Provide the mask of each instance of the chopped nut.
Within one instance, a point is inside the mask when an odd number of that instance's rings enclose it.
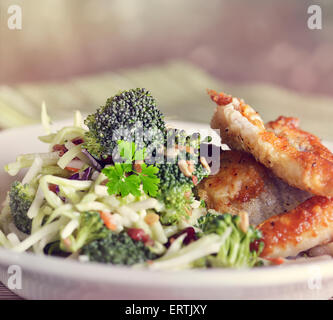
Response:
[[[136,160],[134,164],[134,170],[140,173],[142,171],[142,167],[141,166],[144,162],[141,160]]]
[[[70,238],[67,238],[63,239],[63,242],[66,248],[70,248],[71,244],[71,242]]]
[[[148,212],[144,219],[145,221],[148,225],[152,225],[159,221],[159,215],[155,214],[157,213],[152,212]]]
[[[240,213],[239,211],[240,220],[241,218],[240,224],[240,228],[244,233],[247,232],[247,231],[249,227],[249,220],[248,213],[245,211],[241,211]]]
[[[204,168],[208,170],[209,174],[211,171],[211,170],[205,157],[200,157],[200,161]]]
[[[179,150],[175,148],[167,148],[166,153],[167,158],[172,158],[170,159],[176,158],[179,153]]]
[[[194,153],[194,148],[190,146],[186,146],[186,152],[192,154]]]
[[[187,162],[185,160],[182,160],[178,161],[178,164],[179,168],[183,174],[187,177],[191,177],[192,176],[192,172],[189,171],[191,170],[189,170]]]

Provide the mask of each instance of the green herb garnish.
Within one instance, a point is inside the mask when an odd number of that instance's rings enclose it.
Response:
[[[143,161],[145,158],[145,149],[138,150],[134,142],[130,142],[121,140],[118,143],[118,149],[120,157],[125,161],[121,163],[117,162],[112,166],[107,167],[102,170],[102,173],[106,175],[108,179],[108,183],[106,185],[108,188],[108,193],[111,195],[117,195],[119,194],[124,197],[130,194],[135,196],[139,196],[142,194],[141,185],[144,192],[154,198],[158,193],[158,185],[160,180],[156,175],[160,169],[152,165],[148,166]]]

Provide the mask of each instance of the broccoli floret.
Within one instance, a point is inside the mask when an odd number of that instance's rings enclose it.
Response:
[[[118,234],[110,231],[106,237],[102,239],[94,241],[87,245],[83,247],[82,254],[88,256],[90,261],[113,264],[120,265],[131,265],[144,262],[144,261],[156,259],[158,256],[151,251],[142,241],[138,241],[134,240],[124,231]]]
[[[21,182],[15,181],[12,185],[9,192],[9,204],[13,218],[14,223],[17,228],[24,233],[29,234],[31,233],[31,229],[32,219],[28,218],[27,213],[31,205],[34,198],[34,189],[27,184],[23,185]]]
[[[217,214],[211,209],[206,216],[198,218],[198,226],[203,232],[197,233],[198,237],[202,237],[208,234],[214,234],[223,235],[227,229],[231,228],[231,234],[225,241],[216,255],[212,255],[202,258],[195,262],[195,267],[231,267],[235,268],[248,267],[252,267],[259,264],[259,256],[263,248],[263,244],[261,241],[257,250],[251,248],[251,244],[260,240],[262,236],[259,230],[254,229],[252,226],[249,226],[246,232],[242,231],[240,226],[241,220],[239,216],[233,216],[229,214]]]
[[[85,147],[91,155],[100,160],[111,157],[118,140],[134,141],[139,149],[146,147],[148,152],[152,152],[158,145],[163,144],[165,131],[164,115],[157,109],[156,102],[149,91],[142,88],[138,88],[120,92],[106,101],[105,106],[100,107],[96,113],[88,116],[85,122],[89,129],[85,137]]]
[[[164,203],[165,209],[161,217],[161,222],[164,224],[175,224],[183,217],[187,217],[189,214],[191,209],[190,205],[194,199],[192,189],[205,177],[209,174],[208,170],[204,168],[199,159],[200,151],[200,137],[197,133],[189,137],[183,130],[173,129],[168,129],[166,136],[166,146],[169,150],[175,146],[176,146],[176,151],[182,149],[174,159],[166,158],[163,164],[158,164],[159,171],[156,176],[160,179],[159,187],[160,191],[159,200]],[[192,161],[194,168],[191,176],[185,176],[179,166],[179,160],[183,160],[181,159]]]
[[[82,248],[85,245],[97,239],[103,238],[108,234],[109,230],[105,226],[101,218],[100,217],[99,213],[95,212],[85,212],[80,214],[79,226],[72,235],[65,239],[61,239],[60,246],[61,250],[68,252],[76,252]]]
[[[187,218],[189,216],[191,209],[190,205],[192,200],[191,192],[191,188],[188,184],[183,186],[178,186],[162,192],[160,196],[158,197],[161,202],[164,203],[165,208],[161,214],[160,220],[162,224],[167,225],[177,224],[182,217]]]
[[[187,217],[191,209],[190,205],[194,199],[192,191],[193,187],[202,180],[203,177],[207,176],[208,172],[200,163],[195,163],[195,170],[193,173],[192,177],[186,177],[180,169],[178,163],[165,163],[163,164],[157,165],[159,169],[157,176],[160,180],[160,193],[158,197],[161,202],[164,203],[165,209],[161,217],[161,222],[164,224],[175,224],[183,217]]]

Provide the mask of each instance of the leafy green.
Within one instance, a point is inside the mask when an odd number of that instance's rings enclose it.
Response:
[[[159,169],[152,165],[148,166],[143,161],[145,154],[145,149],[137,150],[135,143],[126,141],[118,141],[118,149],[120,157],[125,161],[122,163],[117,162],[112,166],[105,167],[102,171],[108,178],[107,186],[109,195],[116,195],[120,194],[123,198],[129,194],[136,196],[140,196],[142,192],[140,188],[141,184],[144,192],[154,198],[158,193],[158,185],[160,181],[157,175]],[[142,162],[136,163],[133,167],[133,162],[140,161]]]
[[[121,164],[117,163],[113,166],[107,167],[101,171],[106,175],[108,179],[108,183],[106,184],[108,188],[108,193],[111,195],[115,194],[116,195],[120,194],[123,198],[124,197],[131,193],[135,196],[141,196],[140,185],[140,178],[136,175],[126,176],[126,173],[132,172],[132,164],[129,169],[128,164]]]

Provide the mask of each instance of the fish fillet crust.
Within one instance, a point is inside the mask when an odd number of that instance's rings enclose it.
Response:
[[[272,170],[274,174],[285,181],[292,186],[309,192],[316,195],[329,196],[333,196],[333,155],[327,148],[323,146],[318,138],[311,134],[299,129],[296,119],[292,118],[281,118],[274,122],[268,124],[267,129],[258,113],[242,100],[222,93],[218,93],[212,90],[207,90],[212,99],[217,105],[214,115],[211,121],[211,128],[220,130],[221,140],[233,150],[242,150],[252,154],[257,160]]]
[[[301,204],[294,209],[287,213],[276,215],[263,222],[258,228],[262,232],[264,245],[264,249],[260,256],[271,258],[296,256],[300,252],[305,251],[309,249],[333,241],[333,199],[320,196],[314,196]]]
[[[239,214],[242,211],[246,211],[249,216],[250,223],[256,225],[276,214],[292,210],[305,200],[309,199],[312,195],[305,191],[290,186],[282,180],[278,178],[267,168],[255,160],[253,156],[248,153],[241,151],[222,151],[220,155],[220,168],[217,173],[202,180],[197,187],[197,193],[201,200],[204,200],[209,209],[213,209],[221,213]]]

